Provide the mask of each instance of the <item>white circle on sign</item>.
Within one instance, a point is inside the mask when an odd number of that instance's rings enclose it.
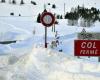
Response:
[[[47,24],[51,24],[52,20],[52,17],[50,15],[46,15],[45,17],[44,15],[43,21]]]

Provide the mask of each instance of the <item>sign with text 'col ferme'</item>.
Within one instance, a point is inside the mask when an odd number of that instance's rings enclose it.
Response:
[[[100,40],[75,40],[74,45],[74,55],[77,56],[97,56],[95,57],[100,56]]]

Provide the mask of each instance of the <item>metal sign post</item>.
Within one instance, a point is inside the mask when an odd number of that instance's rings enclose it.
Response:
[[[44,12],[43,14],[42,12],[41,18],[41,22],[45,27],[45,48],[47,48],[47,27],[49,27],[53,25],[55,21],[55,17],[52,13],[48,12]]]
[[[45,48],[47,48],[47,27],[45,27]]]
[[[98,57],[98,60],[100,62],[100,33],[99,32],[86,32],[86,30],[85,29],[82,30],[82,32],[78,33],[78,40],[75,40],[74,44],[75,44],[75,49],[74,50],[75,52],[74,53],[76,56],[88,56],[90,58],[90,56],[95,56]],[[93,46],[93,45],[95,45],[96,47],[93,48],[92,46],[91,48],[81,48],[82,46],[79,46],[79,45],[82,45],[82,41],[83,41],[83,43],[87,42],[88,41],[90,42],[86,44],[88,46],[91,46],[91,45]],[[84,55],[82,54],[82,49],[84,49],[85,52]],[[79,50],[81,51],[81,55],[80,52],[78,52]],[[93,40],[95,44],[93,44]],[[87,52],[88,54],[86,54]],[[89,54],[92,53],[92,54]],[[92,42],[91,41],[92,41]],[[81,43],[80,42],[81,42]],[[78,48],[78,49],[77,48]],[[77,49],[77,50],[76,49]],[[86,54],[86,55],[85,54]]]

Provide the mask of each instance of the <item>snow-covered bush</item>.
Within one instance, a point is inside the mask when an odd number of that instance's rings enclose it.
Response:
[[[68,19],[68,25],[73,26],[77,26],[78,24],[78,20],[74,20]]]
[[[21,0],[20,4],[23,5],[21,4],[25,4],[23,0]]]
[[[87,20],[83,18],[80,18],[79,21],[79,26],[84,27],[91,27],[93,25],[93,21],[91,20]]]
[[[9,14],[12,16],[14,16],[14,13],[12,12]]]

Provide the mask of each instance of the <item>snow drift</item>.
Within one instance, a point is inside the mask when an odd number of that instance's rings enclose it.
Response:
[[[19,40],[23,40],[29,37],[30,37],[31,33],[30,33],[27,31],[22,29],[10,24],[0,21],[0,41],[8,41]]]
[[[32,52],[23,55],[19,57],[17,57],[14,55],[4,55],[0,56],[0,80],[90,80],[88,79],[95,80],[100,80],[100,64],[98,64],[91,62],[86,62],[85,60],[85,64],[82,60],[79,60],[73,57],[65,55],[65,54],[53,51],[49,49],[39,48],[33,48]],[[96,70],[93,70],[94,69]]]

